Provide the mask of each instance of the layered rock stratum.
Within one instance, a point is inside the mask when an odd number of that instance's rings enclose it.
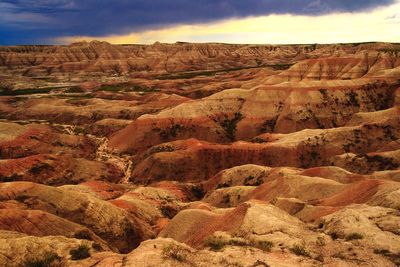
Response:
[[[198,44],[186,43],[142,45],[113,45],[103,42],[94,41],[76,43],[66,46],[20,46],[0,47],[0,266],[235,266],[400,266],[400,45],[388,43],[285,45],[262,45]]]

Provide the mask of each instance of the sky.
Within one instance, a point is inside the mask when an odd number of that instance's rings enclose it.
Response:
[[[390,42],[400,42],[400,0],[0,0],[0,45],[31,44],[67,44],[78,41],[102,40],[117,44],[166,42],[173,43],[177,41],[192,42],[214,42],[260,44],[336,43],[377,41]]]

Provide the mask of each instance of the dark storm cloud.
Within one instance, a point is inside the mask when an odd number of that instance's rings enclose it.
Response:
[[[396,0],[0,0],[0,44],[36,42],[45,38],[80,35],[91,36],[99,36],[111,34],[122,34],[138,30],[175,24],[182,24],[206,22],[223,19],[274,14],[292,14],[317,15],[335,12],[356,12],[390,4]]]

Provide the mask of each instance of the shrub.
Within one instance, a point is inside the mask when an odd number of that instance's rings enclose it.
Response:
[[[390,251],[386,249],[374,249],[374,251],[372,251],[376,254],[380,254],[383,255],[390,254]]]
[[[251,175],[249,176],[245,179],[244,184],[246,186],[258,186],[262,184],[264,182],[262,178],[260,177],[255,178],[255,177]]]
[[[338,239],[339,236],[338,235],[336,232],[333,232],[329,234],[333,240],[334,240]]]
[[[217,185],[216,189],[217,187],[217,189],[230,187],[230,184],[228,182],[224,182],[222,183]]]
[[[396,253],[391,253],[389,250],[385,249],[374,249],[373,253],[381,255],[385,257],[389,260],[393,262],[396,266],[400,266],[400,253],[394,254]]]
[[[334,258],[338,258],[342,260],[345,260],[346,258],[346,257],[343,252],[338,252],[333,255],[331,256]]]
[[[56,253],[52,252],[47,252],[42,259],[31,259],[27,260],[24,264],[25,267],[50,267],[53,262],[58,261],[61,259]]]
[[[89,249],[88,247],[84,245],[80,245],[77,249],[74,249],[70,250],[71,259],[74,260],[80,260],[85,259],[91,256],[90,255]]]
[[[234,246],[247,246],[248,244],[248,242],[240,238],[234,238],[230,240],[229,240],[228,244]]]
[[[298,245],[294,245],[294,246],[290,248],[290,251],[295,254],[299,256],[303,256],[310,257],[310,253],[308,252],[304,246]]]
[[[273,247],[273,243],[271,241],[263,240],[259,240],[261,241],[257,241],[253,243],[254,247],[258,248],[264,251],[268,251],[269,253]]]
[[[316,260],[322,262],[324,262],[324,256],[321,254],[320,254],[316,256],[315,259]]]
[[[186,255],[185,253],[186,251],[177,245],[173,244],[172,244],[163,248],[162,254],[164,258],[171,258],[178,261],[182,261],[181,262],[186,260]]]
[[[205,243],[206,246],[210,247],[210,249],[214,251],[218,251],[222,249],[226,244],[222,238],[210,237],[212,238],[208,238]]]
[[[350,233],[352,234],[347,235],[345,239],[347,241],[354,240],[363,239],[364,236],[362,234],[358,233]]]
[[[250,140],[252,141],[250,142],[255,143],[266,143],[267,141],[261,138],[257,137],[256,137]]]

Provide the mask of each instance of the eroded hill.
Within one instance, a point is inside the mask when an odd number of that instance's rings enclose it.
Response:
[[[19,46],[0,47],[0,266],[173,266],[400,266],[400,45],[385,43],[315,45],[258,45],[198,44],[187,43],[142,45],[114,45],[95,41],[62,46]]]

